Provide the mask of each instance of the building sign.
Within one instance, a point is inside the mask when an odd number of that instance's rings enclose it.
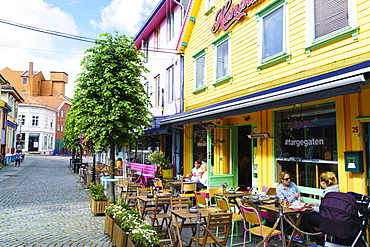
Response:
[[[226,4],[222,8],[218,10],[216,14],[214,23],[211,29],[211,33],[216,33],[220,28],[225,31],[235,22],[241,19],[245,16],[248,15],[243,11],[247,8],[258,1],[259,0],[241,0],[240,3],[236,4],[235,5],[231,7],[232,3],[232,0],[228,0]]]

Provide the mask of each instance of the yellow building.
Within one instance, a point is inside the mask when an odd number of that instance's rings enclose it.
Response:
[[[160,126],[181,126],[184,132],[184,174],[189,174],[195,160],[201,159],[207,163],[210,175],[209,184],[221,184],[227,182],[232,187],[240,186],[243,190],[248,186],[278,186],[277,176],[279,172],[287,170],[306,197],[317,199],[322,195],[319,183],[319,174],[324,171],[333,171],[338,175],[341,192],[352,191],[368,195],[368,187],[366,181],[370,178],[367,166],[369,158],[370,102],[369,78],[370,64],[369,58],[370,30],[370,1],[362,0],[329,1],[285,0],[211,0],[205,1],[195,0],[190,2],[191,10],[187,18],[187,23],[178,45],[179,51],[184,54],[185,81],[184,96],[184,106],[185,112],[162,121]]]

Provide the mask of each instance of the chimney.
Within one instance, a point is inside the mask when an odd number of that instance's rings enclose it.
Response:
[[[30,78],[33,74],[33,62],[30,62],[29,65],[29,76]]]

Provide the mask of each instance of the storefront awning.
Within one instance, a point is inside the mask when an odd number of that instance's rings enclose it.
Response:
[[[370,60],[363,63],[332,72],[303,80],[274,88],[246,96],[212,105],[195,110],[181,113],[177,115],[167,117],[160,122],[160,127],[167,127],[209,120],[254,112],[269,109],[301,103],[342,95],[361,92],[361,86],[365,84],[365,73],[370,73]]]

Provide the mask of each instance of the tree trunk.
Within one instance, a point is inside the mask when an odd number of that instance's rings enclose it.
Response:
[[[114,175],[115,161],[115,144],[111,142],[109,150],[110,154],[109,163],[110,161],[110,178],[113,179],[114,179]],[[110,182],[110,202],[114,204],[115,204],[115,191],[114,182]]]
[[[96,162],[95,157],[95,150],[93,150],[93,155],[92,153],[93,157],[93,163],[92,178],[92,182],[95,183],[95,174],[96,176],[95,166]]]

